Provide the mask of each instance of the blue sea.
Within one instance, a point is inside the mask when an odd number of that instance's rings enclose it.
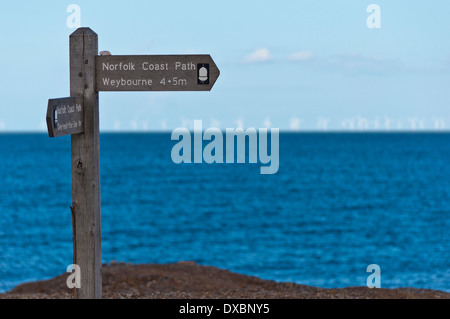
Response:
[[[105,263],[114,260],[135,263],[171,263],[188,260],[266,279],[325,287],[366,286],[368,264],[378,264],[381,269],[381,288],[404,287],[428,288],[450,291],[450,134],[358,134],[318,133],[280,134],[279,172],[273,175],[260,175],[260,164],[174,164],[171,159],[171,149],[176,142],[171,140],[169,133],[151,134],[101,134],[102,257]],[[23,282],[50,278],[65,272],[72,258],[70,137],[50,139],[46,134],[0,134],[0,291],[6,291]]]

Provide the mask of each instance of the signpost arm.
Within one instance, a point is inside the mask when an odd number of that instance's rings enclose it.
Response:
[[[99,109],[98,94],[95,90],[95,57],[98,52],[98,35],[89,28],[80,28],[70,35],[70,95],[74,97],[78,96],[83,97],[84,119],[84,133],[71,135],[72,198],[72,212],[74,216],[74,253],[75,263],[80,267],[81,277],[81,287],[77,290],[78,298],[85,299],[102,298],[101,252],[100,183],[99,154]]]

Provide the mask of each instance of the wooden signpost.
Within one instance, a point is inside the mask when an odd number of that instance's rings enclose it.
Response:
[[[77,291],[77,298],[102,298],[101,253],[101,244],[99,138],[99,91],[210,91],[220,73],[210,55],[194,55],[98,56],[98,35],[89,28],[80,28],[70,35],[70,98],[49,99],[46,117],[49,137],[71,135],[72,198],[73,244],[74,263],[80,267],[81,275],[81,286]]]

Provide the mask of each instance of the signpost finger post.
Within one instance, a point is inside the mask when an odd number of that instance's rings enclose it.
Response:
[[[98,35],[89,28],[80,28],[70,35],[70,98],[49,99],[46,117],[49,137],[71,135],[72,206],[71,207],[73,227],[73,263],[78,265],[81,273],[81,287],[77,289],[77,297],[81,299],[98,299],[102,298],[101,249],[101,218],[99,134],[99,91],[210,91],[220,73],[210,55],[196,55],[98,56]]]

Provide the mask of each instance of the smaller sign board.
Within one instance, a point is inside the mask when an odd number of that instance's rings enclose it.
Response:
[[[48,104],[46,119],[49,137],[55,137],[76,134],[84,132],[84,126],[83,97],[66,97],[68,98],[49,99]]]

